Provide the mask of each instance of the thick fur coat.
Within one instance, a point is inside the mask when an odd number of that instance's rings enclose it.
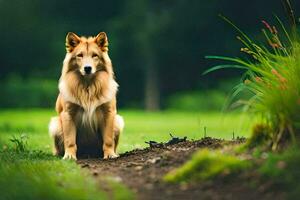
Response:
[[[59,93],[56,104],[56,109],[58,116],[51,119],[49,127],[49,131],[54,140],[54,154],[63,156],[64,159],[77,159],[77,156],[102,156],[105,158],[113,158],[117,156],[116,151],[120,134],[123,130],[124,124],[123,118],[117,114],[116,103],[116,94],[119,86],[115,80],[112,64],[108,54],[108,40],[105,33],[101,32],[95,37],[80,37],[73,33],[68,33],[66,40],[66,48],[67,52],[63,64],[62,73],[59,82]]]

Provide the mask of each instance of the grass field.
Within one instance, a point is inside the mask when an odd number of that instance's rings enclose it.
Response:
[[[47,128],[50,117],[55,115],[53,110],[30,109],[32,110],[6,110],[0,111],[0,169],[1,173],[0,180],[0,193],[5,195],[0,198],[9,199],[62,199],[66,200],[71,199],[106,199],[108,194],[103,191],[99,190],[99,187],[87,173],[79,168],[74,162],[68,161],[63,161],[51,155],[51,149],[52,143],[48,133]],[[175,136],[186,136],[190,139],[196,139],[204,136],[204,126],[206,130],[206,136],[228,139],[232,138],[233,131],[236,136],[243,136],[247,137],[250,133],[250,127],[253,121],[249,116],[238,113],[227,114],[223,115],[219,113],[195,113],[189,112],[185,113],[172,111],[165,112],[151,113],[141,111],[123,110],[119,112],[125,119],[126,127],[121,139],[119,151],[122,152],[146,146],[145,141],[153,140],[158,141],[165,141],[170,138],[169,134],[171,133]],[[108,183],[112,186],[112,191],[117,190],[115,199],[133,199],[132,193],[120,183]],[[21,133],[27,135],[28,151],[20,152],[15,150],[11,141],[13,137],[20,138]]]
[[[124,110],[119,112],[125,118],[125,130],[121,138],[119,151],[122,152],[136,148],[140,148],[146,146],[145,141],[153,140],[158,141],[164,141],[170,138],[169,134],[171,133],[175,136],[186,136],[190,139],[196,139],[204,136],[204,130],[206,127],[206,136],[227,139],[231,139],[234,131],[235,136],[242,136],[247,137],[250,133],[251,125],[253,122],[250,117],[245,114],[236,113],[222,114],[215,112],[199,113],[185,112],[177,112],[173,111],[153,113],[140,111]],[[51,150],[51,140],[48,134],[48,124],[50,117],[55,115],[55,112],[51,110],[45,110],[36,109],[32,110],[10,110],[0,111],[0,139],[6,144],[12,136],[16,136],[21,134],[25,134],[29,136],[28,144],[30,148],[42,150],[48,152]]]

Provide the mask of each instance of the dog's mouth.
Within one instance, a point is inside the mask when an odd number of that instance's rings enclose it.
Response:
[[[96,73],[89,73],[83,72],[85,73],[81,73],[83,77],[88,77],[86,78],[91,77]]]

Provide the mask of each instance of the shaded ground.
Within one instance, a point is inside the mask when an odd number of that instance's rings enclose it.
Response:
[[[178,167],[190,158],[193,152],[201,148],[219,148],[229,144],[235,144],[243,142],[244,140],[227,141],[209,138],[205,138],[197,141],[185,141],[172,145],[164,145],[160,147],[154,148],[139,149],[124,153],[119,158],[112,160],[85,159],[77,161],[82,168],[87,168],[99,182],[103,189],[103,185],[109,193],[109,186],[105,186],[105,182],[103,178],[108,176],[123,183],[136,193],[137,198],[142,200],[159,199],[165,200],[168,199],[283,199],[280,195],[265,192],[266,188],[264,185],[256,187],[254,186],[250,187],[249,184],[252,180],[249,178],[254,176],[241,175],[231,180],[220,179],[198,183],[182,184],[170,184],[162,182],[162,177],[168,172]]]

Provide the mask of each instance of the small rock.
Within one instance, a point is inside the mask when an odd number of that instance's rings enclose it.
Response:
[[[115,182],[119,182],[118,183],[122,182],[122,178],[119,176],[113,176],[115,177],[111,177],[111,180]]]
[[[181,151],[186,151],[190,150],[190,148],[178,147],[180,148],[176,148],[175,150],[180,152]]]
[[[161,160],[161,157],[157,157],[147,160],[148,163],[154,164]]]
[[[94,170],[92,174],[95,176],[97,176],[99,174],[97,170]]]
[[[138,171],[143,169],[143,167],[141,166],[136,166],[134,169]]]

